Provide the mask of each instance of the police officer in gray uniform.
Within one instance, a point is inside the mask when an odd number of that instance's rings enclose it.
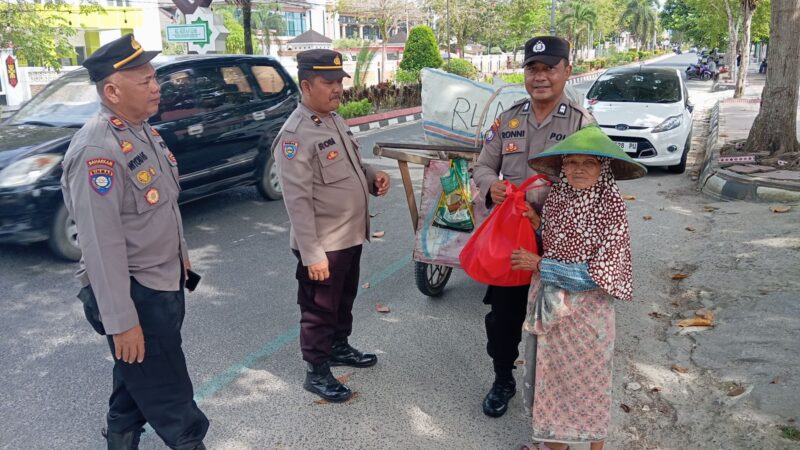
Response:
[[[109,450],[137,449],[143,425],[148,422],[170,448],[183,450],[202,449],[209,422],[193,400],[193,390],[182,349],[180,332],[185,310],[183,288],[186,272],[190,266],[178,203],[179,187],[177,161],[157,132],[145,121],[159,109],[159,87],[150,60],[160,52],[144,50],[130,33],[99,48],[83,63],[101,98],[101,110],[76,133],[64,158],[61,183],[66,207],[77,224],[78,240],[83,255],[77,275],[83,287],[79,294],[87,318],[97,332],[106,336],[114,359],[113,380],[105,434]]]
[[[593,117],[580,105],[569,99],[564,93],[566,82],[571,74],[568,42],[558,37],[544,36],[530,39],[525,46],[524,72],[526,89],[530,97],[518,102],[499,116],[485,136],[485,141],[474,170],[474,178],[481,192],[487,192],[486,201],[489,206],[501,203],[505,198],[505,187],[499,177],[518,185],[536,173],[527,164],[528,159],[550,147],[581,128],[594,123]],[[516,384],[512,373],[518,353],[522,325],[526,314],[528,285],[511,287],[488,286],[483,302],[492,307],[485,319],[487,338],[487,352],[494,362],[495,380],[483,403],[483,411],[487,416],[500,417],[506,412],[509,399],[515,394]],[[549,189],[542,187],[527,192],[526,199],[533,210],[528,213],[533,224],[538,227],[538,219]],[[512,255],[512,268],[515,268],[515,261]]]
[[[284,200],[291,224],[290,246],[298,261],[295,274],[298,281],[298,302],[301,312],[300,341],[303,359],[309,364],[303,388],[327,400],[335,402],[347,401],[352,395],[350,389],[334,378],[330,370],[331,364],[366,368],[377,363],[377,355],[362,353],[348,343],[352,328],[352,307],[358,290],[359,268],[362,246],[369,236],[369,194],[383,196],[389,189],[389,176],[362,162],[358,142],[343,119],[334,112],[341,101],[343,77],[350,77],[342,68],[342,55],[337,52],[319,49],[298,53],[298,78],[302,93],[302,101],[285,123],[273,145],[274,158],[278,166]]]

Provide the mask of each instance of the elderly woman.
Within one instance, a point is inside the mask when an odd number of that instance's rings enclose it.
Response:
[[[588,127],[579,131],[552,148],[531,158],[528,163],[539,172],[559,177],[548,196],[543,209],[540,228],[543,245],[543,257],[520,249],[512,255],[512,269],[534,270],[529,296],[528,314],[523,327],[525,346],[525,408],[532,414],[533,438],[540,450],[564,450],[574,443],[590,443],[592,450],[602,450],[609,423],[611,396],[612,359],[615,336],[614,299],[632,300],[632,272],[629,233],[625,204],[614,181],[642,177],[647,170],[631,159],[597,127]],[[531,217],[532,223],[539,223],[538,217]]]

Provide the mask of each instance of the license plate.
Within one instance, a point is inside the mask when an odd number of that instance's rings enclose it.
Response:
[[[619,142],[619,141],[615,143],[624,151],[628,153],[636,153],[637,151],[637,147],[638,143],[634,142]]]

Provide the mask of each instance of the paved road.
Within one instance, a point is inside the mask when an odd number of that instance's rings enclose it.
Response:
[[[499,420],[484,417],[479,405],[493,377],[485,350],[483,288],[459,272],[454,274],[443,298],[431,300],[419,293],[414,285],[411,258],[413,236],[398,173],[392,160],[372,160],[370,151],[366,159],[390,173],[395,187],[386,198],[372,201],[373,230],[385,230],[386,236],[366,246],[362,266],[362,280],[371,286],[362,290],[354,309],[355,331],[352,341],[357,347],[379,353],[380,363],[372,369],[335,369],[336,376],[345,375],[360,397],[344,405],[319,404],[301,388],[304,368],[297,343],[299,312],[295,303],[294,258],[288,250],[288,220],[282,202],[263,202],[252,188],[242,188],[182,206],[192,266],[204,277],[199,291],[187,295],[187,316],[183,333],[188,362],[200,405],[213,421],[207,442],[212,449],[315,448],[473,448],[477,449],[512,448],[529,434],[529,423],[521,417],[519,399],[514,400],[511,413]],[[0,381],[0,449],[101,449],[99,430],[104,424],[105,405],[110,388],[111,359],[105,342],[85,323],[72,278],[74,264],[55,261],[44,245],[24,246],[0,245]],[[692,191],[690,179],[656,170],[646,178],[625,184],[624,190],[659,202],[672,191]],[[367,150],[378,140],[401,142],[422,141],[421,126],[416,123],[360,137]],[[633,225],[634,239],[642,246],[658,246],[661,238],[651,230]],[[143,449],[164,448],[159,439],[148,433],[143,442]],[[392,312],[383,316],[375,311],[376,302],[388,305]],[[422,171],[415,169],[411,174],[418,184]],[[651,270],[640,255],[641,271]],[[677,59],[667,64],[685,65]]]

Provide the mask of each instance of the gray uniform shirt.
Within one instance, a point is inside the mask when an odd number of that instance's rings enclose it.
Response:
[[[486,192],[487,206],[491,206],[490,187],[501,175],[516,186],[537,173],[528,166],[528,158],[549,148],[581,128],[596,122],[588,111],[562,94],[561,99],[553,111],[541,124],[537,123],[530,99],[521,100],[500,115],[486,135],[482,149],[473,171],[473,177],[481,192]],[[526,199],[540,213],[549,190],[547,187],[539,187],[527,192]]]
[[[284,125],[273,144],[273,152],[278,169],[284,200],[291,224],[290,239],[291,248],[299,251],[303,265],[308,266],[325,260],[327,252],[339,250],[362,244],[369,236],[368,194],[376,194],[374,181],[377,170],[362,162],[358,142],[343,119],[335,113],[323,118],[300,103]]]
[[[181,259],[188,261],[187,247],[184,240],[181,215],[177,204],[179,192],[177,161],[156,131],[146,123],[136,127],[114,116],[113,112],[103,106],[100,112],[83,126],[74,136],[64,158],[61,185],[66,207],[76,222],[82,257],[77,276],[82,286],[91,285],[97,300],[102,322],[107,334],[119,334],[139,324],[138,316],[130,295],[130,277],[134,276],[139,283],[154,290],[178,291],[182,268]]]

